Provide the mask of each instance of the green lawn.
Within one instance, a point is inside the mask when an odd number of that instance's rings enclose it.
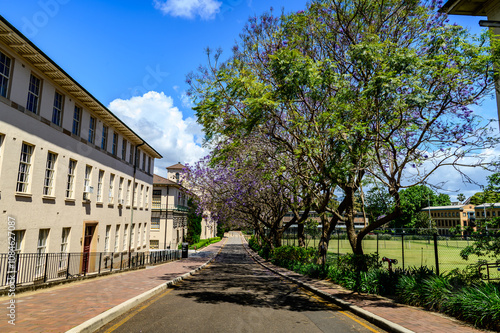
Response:
[[[469,244],[467,240],[438,240],[438,253],[440,272],[444,272],[449,271],[455,268],[464,268],[469,264],[477,262],[480,258],[478,256],[470,256],[468,261],[462,259],[460,255],[460,251]],[[415,266],[419,267],[424,266],[435,268],[435,256],[433,240],[404,240],[404,267]],[[401,238],[395,237],[390,240],[379,240],[378,249],[380,258],[385,257],[398,260],[398,264],[393,267],[403,267],[403,255]],[[328,251],[331,253],[338,253],[343,254],[352,252],[350,245],[347,239],[336,239],[334,235],[330,241]],[[365,254],[377,252],[377,239],[365,239],[362,243]],[[308,239],[307,247],[316,247],[318,244],[318,239]],[[296,240],[288,239],[283,239],[283,245],[297,245]],[[494,275],[500,279],[500,272],[495,270]],[[494,261],[490,258],[481,258],[490,262]]]

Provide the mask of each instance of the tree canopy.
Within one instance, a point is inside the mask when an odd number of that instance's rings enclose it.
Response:
[[[209,63],[188,77],[198,120],[204,127],[208,141],[220,145],[210,162],[226,167],[247,162],[250,147],[257,152],[265,150],[267,155],[254,159],[255,165],[273,164],[272,171],[263,176],[253,172],[254,178],[269,185],[268,190],[281,198],[288,196],[294,200],[282,201],[286,205],[306,197],[301,208],[317,211],[321,221],[320,259],[326,254],[329,238],[339,220],[345,222],[354,253],[363,254],[361,241],[366,234],[404,214],[408,209],[399,191],[424,184],[435,171],[445,166],[453,167],[467,179],[462,167],[489,166],[481,152],[496,145],[498,141],[489,125],[474,114],[470,107],[492,93],[497,60],[496,43],[488,34],[473,36],[463,27],[447,24],[446,14],[436,12],[436,2],[409,0],[317,0],[311,2],[304,11],[276,16],[271,12],[250,19],[233,49],[233,54],[227,61],[221,61],[221,52],[208,52]],[[392,212],[373,221],[357,233],[353,230],[357,196],[363,201],[363,182],[366,177],[373,178],[392,199]],[[214,172],[213,177],[221,177],[235,183],[248,177],[241,172]],[[260,191],[239,204],[243,206],[259,202]],[[335,191],[342,193],[343,200],[337,203],[333,200]],[[259,145],[248,145],[248,137],[259,140]],[[264,212],[257,210],[261,224],[266,218]],[[259,203],[264,206],[270,196]]]

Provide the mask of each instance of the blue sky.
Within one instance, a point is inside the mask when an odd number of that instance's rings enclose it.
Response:
[[[264,1],[246,0],[111,0],[104,1],[87,0],[0,0],[0,14],[19,30],[99,100],[106,105],[162,154],[164,159],[156,162],[155,171],[162,175],[166,166],[179,162],[193,162],[206,153],[201,146],[201,128],[196,123],[193,112],[185,94],[187,87],[185,80],[187,74],[206,62],[205,47],[221,48],[228,54],[248,18],[261,13],[272,7],[277,11],[283,9],[287,12],[304,9],[307,1],[297,0],[268,0]],[[478,17],[451,16],[450,21],[470,28],[475,32],[479,32]],[[487,118],[496,118],[496,105],[494,100],[487,100],[476,110]],[[449,185],[451,189],[463,188],[466,193],[472,193],[478,188],[462,186],[458,180]],[[477,171],[477,181],[484,183],[485,174]]]

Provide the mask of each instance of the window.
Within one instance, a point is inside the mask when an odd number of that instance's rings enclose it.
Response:
[[[127,237],[128,229],[128,225],[126,224],[124,228],[123,246],[123,251],[127,250]]]
[[[102,194],[103,186],[104,171],[103,170],[99,170],[98,178],[97,193],[97,202],[102,202],[103,198]]]
[[[32,74],[31,73],[30,80],[28,94],[27,104],[26,109],[36,114],[38,113],[38,108],[40,93],[41,84],[41,80],[37,77]]]
[[[107,225],[106,227],[104,243],[104,252],[108,252],[109,251],[110,235],[111,225]]]
[[[160,228],[160,218],[158,217],[152,217],[151,220],[151,229],[154,230],[159,230]]]
[[[137,247],[140,247],[142,245],[141,242],[141,225],[142,227],[141,223],[138,224],[137,237]]]
[[[142,157],[142,170],[145,171],[146,169],[146,156],[145,152],[143,152]]]
[[[143,242],[144,246],[146,245],[146,241],[147,229],[147,223],[144,223],[144,227],[142,228],[144,228],[143,237]]]
[[[18,175],[16,191],[22,193],[28,193],[29,178],[31,170],[31,160],[33,152],[34,147],[28,144],[23,143],[21,152],[19,168]]]
[[[107,148],[107,141],[108,131],[108,127],[103,125],[102,134],[101,145],[101,149],[105,150],[106,152]]]
[[[118,135],[115,131],[113,134],[112,149],[112,153],[115,157],[117,154],[117,149],[118,139]]]
[[[114,201],[114,184],[115,176],[114,174],[110,174],[109,190],[108,197],[108,201],[109,203],[113,203]]]
[[[51,152],[48,152],[47,157],[45,176],[44,183],[43,191],[43,195],[48,196],[52,196],[53,194],[53,184],[54,180],[55,164],[57,156],[57,155]]]
[[[1,52],[0,53],[0,96],[5,97],[7,97],[8,88],[9,84],[10,73],[11,63],[11,59]]]
[[[124,139],[122,141],[122,157],[121,155],[122,160],[126,160],[127,143],[127,141],[128,140]]]
[[[133,192],[134,197],[133,202],[133,206],[136,207],[137,205],[138,189],[138,184],[136,181],[134,184],[134,194]]]
[[[84,183],[84,192],[90,192],[89,189],[89,188],[91,185],[91,177],[92,167],[88,165],[86,165]]]
[[[150,240],[150,249],[159,249],[159,240]]]
[[[115,231],[114,249],[114,252],[118,252],[119,250],[119,237],[120,225],[117,225]]]
[[[146,187],[145,200],[145,208],[148,208],[149,206],[149,187]]]
[[[15,240],[14,251],[17,255],[18,254],[22,252],[23,243],[25,232],[25,230],[17,230],[13,232]]]
[[[134,149],[135,149],[133,145],[130,145],[129,158],[129,162],[130,164],[134,164]]]
[[[77,161],[73,160],[70,159],[68,167],[67,185],[66,194],[66,198],[74,198],[73,194],[74,182],[75,173]]]
[[[61,93],[55,92],[54,99],[53,110],[52,121],[55,125],[60,126],[62,125],[62,117],[63,103],[64,97]]]
[[[44,270],[43,270],[45,262],[45,257],[44,255],[46,251],[48,235],[49,235],[49,229],[40,229],[39,232],[37,247],[37,256],[36,265],[35,276],[37,277],[43,274]]]
[[[66,258],[68,257],[64,254],[67,254],[68,250],[68,242],[70,230],[70,228],[64,228],[62,229],[61,242],[60,250],[59,263],[59,269],[63,269],[67,267],[67,263]]]
[[[90,119],[89,125],[89,129],[88,142],[94,144],[95,144],[95,138],[96,122],[96,118],[95,118],[91,116]]]
[[[124,178],[122,177],[120,177],[119,183],[118,194],[118,198],[119,200],[123,200],[123,186]]]
[[[135,237],[134,239],[135,235],[135,224],[132,224],[131,227],[131,231],[130,229],[131,234],[130,239],[131,242],[130,247],[134,248]]]
[[[130,194],[131,182],[129,179],[127,186],[127,192],[126,205],[129,206],[130,206],[130,200],[131,202]]]
[[[144,185],[141,185],[140,193],[139,198],[139,206],[142,207],[143,207],[143,199],[144,189]]]
[[[155,209],[160,209],[161,207],[161,190],[153,190],[152,204],[152,208]]]
[[[151,174],[152,162],[152,158],[150,157],[148,157],[148,168],[147,170],[149,174]]]
[[[175,174],[176,182],[179,183],[180,178],[180,174],[178,172]]]
[[[82,109],[79,107],[75,105],[74,110],[73,120],[72,131],[73,134],[79,136],[80,134],[80,127],[81,121]]]

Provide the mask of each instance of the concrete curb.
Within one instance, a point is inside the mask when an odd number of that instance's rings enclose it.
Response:
[[[312,292],[318,296],[354,313],[360,317],[377,326],[387,331],[395,333],[415,333],[415,332],[381,317],[350,303],[340,299],[326,292],[320,290],[293,277],[288,276],[268,266],[263,263],[264,259],[250,251],[248,244],[246,244],[245,248],[249,254],[258,264],[280,276],[285,278],[306,289]]]
[[[128,311],[140,304],[153,297],[160,294],[170,287],[192,275],[209,265],[218,255],[227,242],[227,238],[226,237],[224,243],[215,256],[197,268],[174,279],[160,285],[126,301],[102,313],[65,332],[68,333],[91,333]]]

